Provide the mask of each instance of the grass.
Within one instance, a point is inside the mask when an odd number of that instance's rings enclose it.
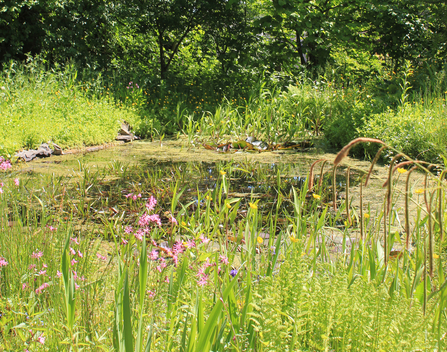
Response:
[[[132,107],[118,106],[108,95],[96,96],[89,92],[89,86],[77,80],[77,71],[71,66],[50,71],[46,71],[43,65],[37,62],[32,61],[25,65],[12,63],[10,67],[0,74],[0,108],[1,112],[0,125],[0,154],[9,158],[17,151],[23,148],[30,149],[36,148],[43,142],[51,141],[63,148],[80,147],[101,144],[114,141],[122,122],[127,121],[138,127],[139,118]]]
[[[277,176],[258,166],[253,169],[253,180],[268,191],[270,184],[277,190],[267,197],[258,199],[249,196],[235,198],[229,195],[238,190],[240,175],[251,175],[251,165],[217,164],[212,174],[216,186],[188,191],[192,180],[174,167],[149,172],[116,164],[95,172],[85,168],[82,176],[75,182],[53,176],[21,177],[17,180],[14,168],[2,172],[3,191],[0,195],[1,258],[0,313],[0,337],[5,350],[81,350],[150,351],[266,350],[372,350],[445,349],[445,244],[441,226],[445,207],[444,182],[430,173],[421,194],[410,182],[408,197],[417,206],[405,209],[411,221],[409,233],[411,247],[407,252],[397,230],[402,215],[398,203],[401,190],[395,181],[416,163],[422,171],[425,165],[409,160],[395,175],[390,172],[383,208],[368,210],[366,203],[359,211],[358,199],[331,205],[331,183],[309,182],[309,176],[299,189],[277,181]],[[347,148],[339,153],[337,169],[341,172]],[[346,207],[350,207],[352,222],[346,219]],[[357,174],[364,180],[369,170],[362,170]],[[363,237],[351,242],[361,228]],[[340,241],[338,245],[331,244],[335,235]],[[421,196],[425,192],[430,209]]]

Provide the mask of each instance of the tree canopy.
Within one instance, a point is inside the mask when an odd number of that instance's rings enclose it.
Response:
[[[354,50],[390,58],[396,70],[407,60],[417,63],[443,61],[447,53],[447,4],[440,0],[372,0],[237,0],[218,1],[208,0],[41,0],[4,0],[0,8],[0,63],[4,64],[11,59],[23,60],[27,54],[39,54],[50,62],[62,62],[72,58],[81,65],[105,69],[131,70],[137,68],[165,80],[171,72],[187,71],[192,62],[202,69],[212,61],[216,70],[223,74],[244,69],[301,71],[317,69],[331,63],[333,52],[343,50]]]

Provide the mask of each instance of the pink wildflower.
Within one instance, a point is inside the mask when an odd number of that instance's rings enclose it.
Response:
[[[149,290],[147,291],[148,295],[148,299],[149,297],[150,299],[155,297],[156,293],[157,292]]]
[[[166,276],[165,278],[165,282],[168,283],[170,282],[169,277]]]
[[[142,241],[143,239],[144,233],[141,229],[137,231],[134,235],[137,240]]]
[[[220,255],[219,257],[222,263],[226,265],[230,264],[229,263],[229,262],[228,258],[224,255]]]
[[[18,186],[20,185],[20,182],[18,178],[15,178],[14,181],[15,185]]]
[[[128,241],[126,239],[122,238],[121,243],[123,245],[127,245],[128,243]]]
[[[71,264],[73,267],[74,264],[78,263],[78,261],[74,259],[71,260]]]
[[[197,276],[200,277],[204,276],[205,274],[206,267],[200,267],[198,270]]]
[[[206,237],[202,234],[201,234],[199,238],[200,238],[201,242],[205,244],[209,243],[210,239]]]
[[[37,275],[39,276],[44,275],[46,275],[46,270],[42,270],[40,271],[39,271]]]
[[[99,253],[96,254],[98,258],[104,261],[107,261],[107,258]]]
[[[142,227],[149,226],[151,222],[152,223],[156,223],[159,226],[161,226],[161,221],[159,215],[157,214],[150,215],[146,213],[145,213],[140,217],[138,225]]]
[[[83,257],[82,251],[81,253],[78,249],[77,253],[80,258],[84,258]]]
[[[166,268],[167,265],[166,264],[163,258],[161,258],[160,261],[161,261],[160,265],[156,267],[156,271],[157,270],[161,273],[164,268]]]
[[[205,286],[208,282],[209,275],[205,275],[201,276],[197,282],[198,285],[201,286]]]
[[[137,200],[137,195],[133,195],[132,198],[134,201]]]
[[[23,283],[22,286],[22,290],[25,290],[27,287],[28,286],[27,283]]]
[[[78,245],[80,244],[78,238],[74,237],[75,238],[70,238],[70,241],[73,242]]]
[[[179,262],[178,257],[177,255],[173,255],[172,258],[174,262],[174,265],[177,266],[178,264],[178,260]]]
[[[176,218],[171,215],[169,219],[170,222],[174,225],[178,225],[178,220],[177,222]]]
[[[189,240],[183,243],[183,244],[185,248],[192,248],[196,246],[195,242],[193,241],[195,240]]]
[[[146,207],[148,211],[152,211],[154,210],[157,203],[157,201],[152,195],[149,199],[148,203],[146,203]]]
[[[50,225],[49,227],[47,224],[48,229],[53,232],[53,231],[57,230],[57,228]],[[78,242],[77,244],[79,244]]]
[[[8,264],[8,263],[5,258],[1,257],[0,258],[0,267],[5,266],[9,265]]]
[[[79,289],[80,288],[80,284],[79,286],[76,282],[75,285],[75,290]]]
[[[3,190],[4,189],[0,188],[0,194],[3,194]]]
[[[152,250],[149,255],[149,257],[148,255],[149,259],[154,261],[158,259],[158,251],[154,250]]]
[[[70,246],[69,250],[71,254],[71,255],[75,255],[76,253],[76,251],[71,247]]]
[[[32,258],[39,259],[43,256],[43,252],[39,251],[35,252],[33,252],[31,256]]]
[[[128,193],[130,194],[125,195],[126,198],[132,197],[133,193]]]
[[[57,277],[61,277],[62,275],[62,271],[61,273],[58,269],[57,272]]]
[[[12,167],[12,166],[9,160],[4,159],[1,155],[0,158],[0,170],[6,171],[8,169]]]
[[[128,234],[132,233],[133,229],[132,226],[126,226],[124,230],[124,232]]]
[[[177,241],[173,246],[172,250],[173,254],[178,255],[176,254],[181,254],[184,250],[183,244],[179,241]]]
[[[44,289],[50,286],[49,283],[45,283],[43,284],[39,287],[37,288],[35,292],[37,293],[35,294],[40,294]]]
[[[210,263],[210,261],[208,257],[205,262],[203,264],[205,268],[210,267],[215,265],[215,263]]]
[[[31,264],[30,266],[29,264],[28,270],[32,270],[36,268],[36,265],[35,264]]]
[[[46,337],[42,335],[41,334],[38,338],[39,343],[41,343],[43,345],[45,342]]]

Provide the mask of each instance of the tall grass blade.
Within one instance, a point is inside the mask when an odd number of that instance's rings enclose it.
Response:
[[[216,329],[217,321],[224,308],[224,304],[239,278],[240,274],[242,271],[243,266],[241,266],[238,271],[238,272],[225,289],[223,293],[221,298],[217,300],[206,322],[205,326],[203,330],[199,335],[199,337],[196,348],[196,352],[201,352],[208,351],[211,343],[210,339],[214,330]]]

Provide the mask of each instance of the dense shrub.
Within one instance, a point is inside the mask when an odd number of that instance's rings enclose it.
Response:
[[[447,110],[441,99],[434,101],[430,104],[417,103],[412,105],[407,103],[396,111],[390,109],[380,114],[375,114],[370,117],[364,117],[364,127],[358,130],[359,135],[366,137],[377,138],[382,140],[402,152],[413,158],[425,160],[431,162],[439,162],[440,155],[446,155],[447,135],[447,125],[445,118],[447,114]],[[374,145],[364,147],[366,154],[372,154],[378,149]]]

